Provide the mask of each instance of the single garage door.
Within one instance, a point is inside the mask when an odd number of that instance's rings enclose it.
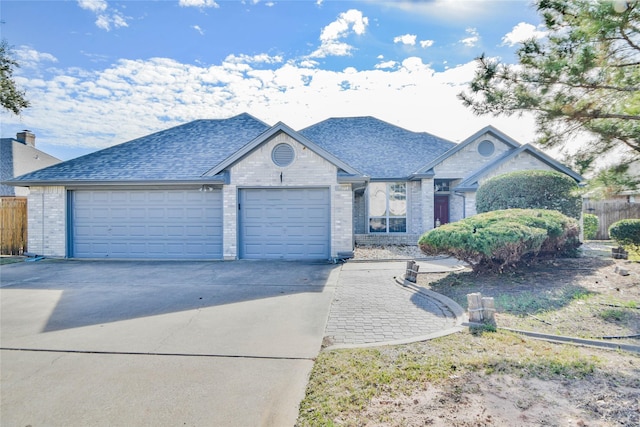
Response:
[[[70,256],[81,258],[106,258],[179,259],[222,259],[222,193],[220,189],[199,192],[197,188],[184,190],[117,190],[75,191],[71,192],[72,232],[70,238],[72,252]]]
[[[240,243],[240,257],[247,259],[289,259],[293,260],[316,259],[328,259],[330,255],[330,196],[329,189],[241,189],[239,195]]]

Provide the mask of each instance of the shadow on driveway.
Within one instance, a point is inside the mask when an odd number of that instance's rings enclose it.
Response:
[[[47,260],[35,263],[21,263],[2,266],[1,287],[3,291],[22,290],[55,291],[47,298],[58,298],[41,332],[48,332],[197,309],[303,293],[322,293],[331,274],[338,266],[326,263],[296,262],[277,261],[273,262],[257,261],[214,262],[156,261],[102,261]],[[28,304],[38,302],[25,299],[25,310],[30,310]],[[37,299],[37,294],[30,297]]]

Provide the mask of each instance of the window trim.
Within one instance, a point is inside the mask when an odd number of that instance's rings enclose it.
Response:
[[[409,231],[409,214],[410,210],[409,195],[410,193],[409,182],[405,181],[373,181],[369,184],[385,184],[385,198],[386,204],[385,215],[381,216],[374,216],[369,212],[371,211],[370,206],[371,202],[370,195],[370,185],[367,186],[366,195],[366,206],[367,210],[366,214],[366,230],[367,234],[379,235],[390,234],[407,234]],[[390,186],[403,183],[405,192],[405,214],[402,216],[391,215],[390,206]],[[405,231],[390,231],[390,219],[405,219]],[[371,219],[382,219],[385,223],[385,231],[371,231]]]

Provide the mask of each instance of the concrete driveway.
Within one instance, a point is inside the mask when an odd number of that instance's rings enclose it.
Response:
[[[229,426],[293,425],[313,362],[320,349],[339,270],[336,265],[286,262],[158,262],[44,260],[39,262],[11,264],[0,267],[0,335],[1,407],[2,425],[95,426],[103,425],[208,426],[220,425]]]

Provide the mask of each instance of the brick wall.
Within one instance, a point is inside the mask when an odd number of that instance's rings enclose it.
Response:
[[[353,225],[355,234],[365,234],[367,230],[366,202],[366,192],[359,191],[354,194]]]
[[[67,214],[66,191],[64,187],[60,186],[51,186],[49,187],[31,187],[28,199],[28,244],[29,252],[52,257],[66,257],[66,218]]]
[[[481,185],[489,179],[499,175],[512,172],[526,170],[543,170],[552,171],[556,170],[536,157],[526,152],[523,152],[501,164],[487,175],[482,177],[479,183]]]
[[[225,231],[223,253],[226,260],[238,257],[237,238],[237,204],[235,200],[239,187],[272,187],[276,188],[297,187],[321,187],[330,189],[331,205],[331,256],[336,257],[338,252],[353,250],[353,192],[350,185],[341,185],[337,183],[337,167],[284,133],[279,133],[247,155],[230,169],[230,185],[225,186],[224,191],[225,202],[224,207]],[[273,148],[280,143],[286,143],[292,146],[295,152],[295,159],[289,166],[281,167],[274,164],[271,157]]]
[[[384,245],[417,245],[418,239],[420,238],[420,234],[386,234],[382,233],[380,234],[357,234],[354,236],[355,244],[359,246]]]
[[[467,176],[471,173],[478,170],[483,166],[493,161],[501,155],[513,148],[507,145],[499,139],[490,134],[483,134],[435,167],[434,170],[438,179],[458,179]],[[479,154],[478,149],[478,145],[485,140],[493,142],[495,149],[492,155],[486,157]]]

